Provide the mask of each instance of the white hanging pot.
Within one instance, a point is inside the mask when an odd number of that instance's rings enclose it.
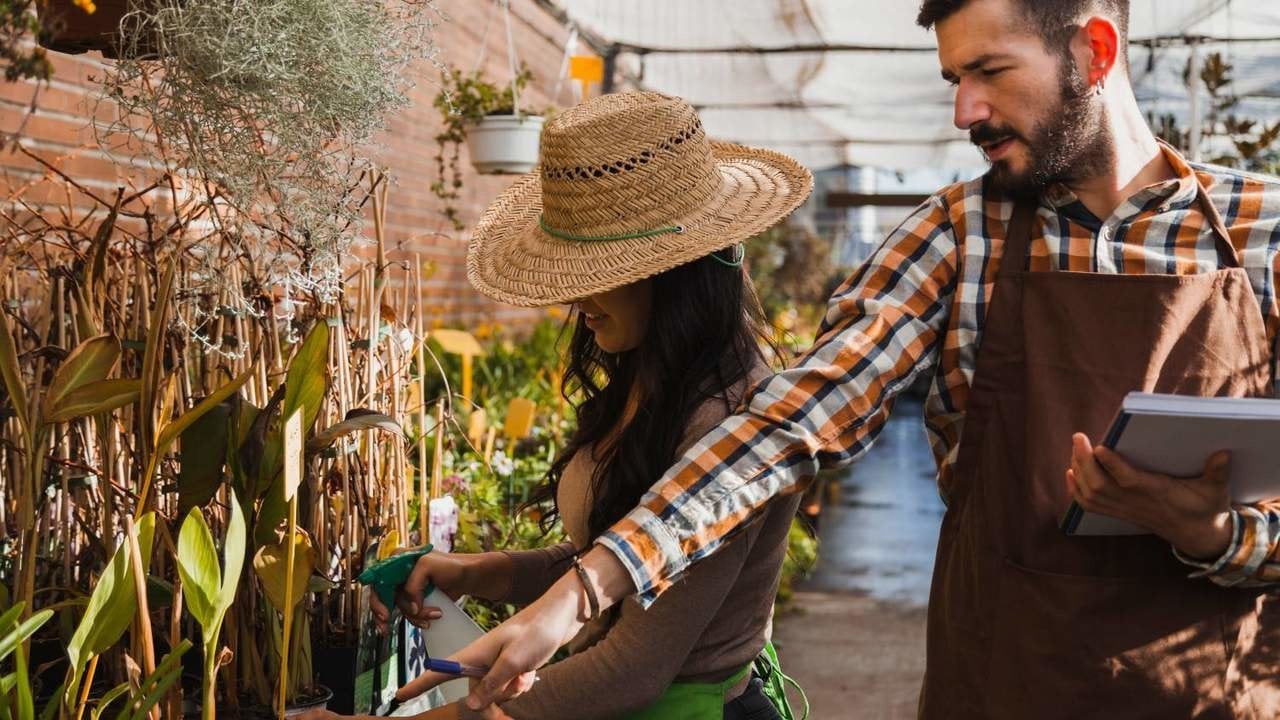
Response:
[[[493,115],[485,117],[467,132],[467,145],[473,167],[481,174],[522,174],[533,170],[539,160],[539,140],[544,121],[544,117],[527,115]]]

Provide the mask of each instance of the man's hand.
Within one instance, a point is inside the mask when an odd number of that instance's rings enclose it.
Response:
[[[1214,559],[1225,552],[1230,543],[1232,530],[1229,484],[1229,453],[1219,452],[1209,458],[1200,477],[1180,478],[1139,470],[1105,447],[1094,448],[1085,434],[1073,434],[1071,467],[1066,471],[1067,492],[1087,511],[1109,515],[1150,530],[1171,543],[1182,554],[1195,559]]]

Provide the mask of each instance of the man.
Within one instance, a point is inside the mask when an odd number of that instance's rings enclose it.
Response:
[[[939,487],[947,503],[929,611],[927,670],[920,713],[925,718],[1280,718],[1280,598],[1266,592],[1280,582],[1280,500],[1232,508],[1226,489],[1229,457],[1207,457],[1203,477],[1180,479],[1137,471],[1116,455],[1094,446],[1127,391],[1142,390],[1201,395],[1269,396],[1274,392],[1280,270],[1280,181],[1190,164],[1152,135],[1134,98],[1126,53],[1128,0],[925,0],[918,21],[936,32],[943,77],[956,87],[954,122],[986,153],[992,168],[983,178],[943,189],[921,206],[832,298],[820,339],[798,364],[759,385],[746,407],[700,441],[584,560],[588,580],[566,574],[542,599],[458,656],[493,668],[472,699],[479,706],[518,690],[594,609],[638,592],[640,603],[652,602],[690,564],[717,550],[774,495],[801,490],[820,468],[852,462],[872,443],[898,392],[922,372],[934,378],[925,416],[939,467]],[[1154,533],[1140,537],[1074,538],[1059,533],[1056,521],[1073,496],[1086,508],[1133,521]]]

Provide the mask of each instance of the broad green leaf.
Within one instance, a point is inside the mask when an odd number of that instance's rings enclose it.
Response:
[[[243,569],[247,546],[247,535],[245,519],[238,498],[233,491],[230,499],[231,515],[225,537],[224,553],[225,557],[225,568],[218,598],[218,606],[224,615],[234,602],[237,588]]]
[[[30,438],[32,432],[31,420],[28,416],[28,403],[25,387],[23,383],[16,350],[7,320],[0,314],[0,375],[25,435]]]
[[[284,492],[284,479],[282,474],[276,474],[263,497],[259,507],[254,536],[255,544],[260,547],[275,542],[281,522],[285,519],[288,507]]]
[[[329,333],[328,323],[318,322],[308,335],[290,363],[285,382],[285,395],[280,410],[279,418],[288,418],[301,409],[303,414],[302,423],[304,435],[314,426],[327,390],[328,343]],[[283,486],[278,486],[278,476],[282,469],[283,447],[282,433],[278,430],[267,434],[257,481],[258,488],[270,488],[270,493],[283,495]],[[262,540],[262,527],[260,522],[257,537]],[[268,530],[276,529],[273,523]]]
[[[289,576],[287,568],[287,545],[285,539],[260,547],[254,558],[254,568],[261,581],[267,598],[278,611],[284,611],[286,601],[293,607],[299,603],[307,589],[310,577],[316,568],[316,556],[310,537],[305,531],[298,529],[294,535],[295,551],[293,574]]]
[[[340,437],[366,430],[379,430],[399,436],[403,439],[405,435],[402,427],[390,416],[365,409],[358,408],[350,411],[343,421],[315,434],[307,444],[307,452],[312,453],[320,452],[330,446]]]
[[[254,368],[250,367],[243,373],[213,392],[194,407],[187,411],[177,419],[167,424],[161,432],[156,444],[156,454],[163,454],[171,443],[183,432],[208,412],[220,405],[228,398],[239,390],[254,374]]]
[[[42,626],[54,613],[47,609],[36,613],[0,638],[0,660],[6,658]],[[23,607],[24,603],[19,603],[13,610],[19,610]]]
[[[111,411],[136,402],[140,398],[141,388],[141,379],[109,379],[91,382],[74,389],[62,397],[56,404],[50,405],[45,422],[64,422],[74,418],[88,416]]]
[[[256,475],[251,474],[245,456],[254,454],[249,441],[261,409],[236,396],[232,398],[237,409],[228,419],[227,437],[235,439],[226,446],[226,463],[231,480],[232,489],[245,505],[251,509],[257,499],[256,488]]]
[[[115,366],[120,356],[121,348],[119,340],[111,335],[101,335],[85,341],[75,348],[59,366],[45,398],[45,413],[47,422],[53,409],[59,407],[69,393],[89,383],[105,380]]]
[[[16,625],[22,609],[25,604],[21,602],[10,608],[0,615],[0,637],[7,635]]]
[[[313,427],[327,389],[329,327],[326,322],[317,322],[292,360],[286,378],[286,392],[281,417],[288,418],[296,411],[303,410],[303,429],[305,434]]]
[[[214,628],[219,618],[217,603],[222,582],[221,572],[213,539],[200,508],[192,508],[183,523],[178,540],[178,570],[183,582],[183,593],[188,609],[206,633]]]
[[[203,507],[214,497],[223,480],[223,470],[227,455],[229,423],[233,402],[223,402],[196,420],[180,436],[181,463],[177,481],[179,500],[179,513],[184,514],[192,508]]]
[[[63,695],[69,705],[75,703],[85,667],[92,656],[103,652],[118,641],[133,619],[136,610],[137,600],[127,542],[122,542],[112,557],[94,588],[80,623],[68,644],[67,653],[71,664],[69,678]],[[155,513],[146,513],[136,525],[143,569],[149,567],[153,542]]]
[[[23,643],[19,642],[15,649],[14,654],[16,700],[18,720],[35,720],[34,701],[29,672],[29,663]]]

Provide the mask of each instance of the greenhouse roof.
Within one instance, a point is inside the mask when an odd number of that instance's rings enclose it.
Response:
[[[728,139],[768,146],[794,155],[811,166],[866,165],[902,170],[926,167],[942,169],[980,167],[983,162],[964,134],[952,127],[952,90],[940,77],[933,35],[916,26],[917,0],[654,0],[622,2],[615,0],[546,0],[542,3],[561,11],[585,35],[617,50],[618,69],[636,85],[685,97],[699,107],[709,132]],[[1276,0],[1133,0],[1131,61],[1139,99],[1148,112],[1173,115],[1185,127],[1191,112],[1191,99],[1182,77],[1190,56],[1220,52],[1233,66],[1234,94],[1241,98],[1240,115],[1270,121],[1280,119],[1280,3]]]

